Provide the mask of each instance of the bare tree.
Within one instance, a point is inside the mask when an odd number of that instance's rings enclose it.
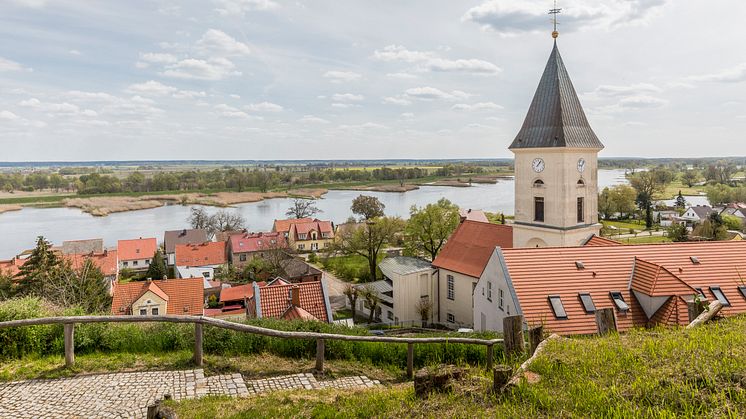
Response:
[[[286,216],[291,217],[298,219],[302,218],[311,217],[318,213],[323,212],[323,211],[316,207],[313,200],[303,199],[299,198],[295,198],[293,202],[286,212]]]
[[[200,207],[191,207],[191,213],[187,220],[191,227],[195,229],[201,229],[208,230],[210,226],[210,217],[207,213],[204,208]]]
[[[360,295],[359,291],[356,287],[349,283],[347,283],[344,288],[343,293],[347,298],[350,303],[353,321],[354,322],[355,317],[357,308],[356,303]]]
[[[423,328],[427,327],[433,307],[432,301],[428,298],[421,298],[416,305],[415,308],[417,312],[420,316],[422,321],[422,326]]]
[[[358,291],[359,295],[365,300],[370,311],[368,322],[369,324],[373,323],[375,312],[381,302],[381,298],[377,290],[375,290],[369,283],[360,289]]]
[[[187,220],[193,229],[205,229],[210,240],[214,237],[216,233],[225,231],[240,230],[244,228],[245,224],[245,220],[241,214],[237,212],[229,212],[225,210],[221,210],[212,215],[208,215],[204,208],[198,207],[191,207],[191,214]]]

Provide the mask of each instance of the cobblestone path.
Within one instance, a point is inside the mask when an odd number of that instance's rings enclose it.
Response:
[[[299,374],[256,380],[244,381],[242,374],[222,375],[205,377],[202,369],[181,371],[166,371],[107,374],[45,380],[34,380],[0,383],[0,418],[146,418],[147,406],[169,394],[176,400],[196,398],[211,395],[221,395],[237,397],[244,397],[264,392],[291,389],[312,389],[335,388],[345,389],[366,388],[379,386],[380,382],[363,376],[347,377],[334,380],[319,381],[311,374]]]

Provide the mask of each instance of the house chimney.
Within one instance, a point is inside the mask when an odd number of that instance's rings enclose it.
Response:
[[[300,307],[300,287],[296,286],[292,286],[290,290],[291,298],[291,303],[293,306]]]

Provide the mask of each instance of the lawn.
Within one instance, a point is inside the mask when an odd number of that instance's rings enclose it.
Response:
[[[455,387],[453,394],[435,394],[425,401],[415,398],[411,383],[396,383],[380,389],[352,391],[283,391],[243,399],[211,398],[171,403],[181,418],[328,417],[505,417],[509,418],[548,417],[584,418],[595,417],[635,418],[640,417],[742,417],[746,409],[746,317],[718,321],[693,330],[677,328],[640,329],[621,335],[565,339],[549,342],[545,351],[529,369],[541,378],[534,384],[523,383],[501,397],[488,394],[489,376],[480,370],[473,370],[473,379]]]
[[[657,199],[672,199],[676,197],[680,190],[683,195],[688,196],[686,195],[692,196],[701,195],[705,190],[705,186],[695,186],[691,187],[691,188],[677,180],[667,185],[664,191],[656,196]]]
[[[350,255],[346,256],[320,257],[320,263],[324,270],[332,271],[334,275],[344,280],[354,282],[371,282],[370,271],[367,258],[359,255]],[[378,263],[386,256],[382,253],[378,255]],[[377,267],[377,276],[381,279],[381,272]]]
[[[629,229],[634,229],[640,231],[645,230],[645,225],[644,221],[640,220],[631,220],[619,221],[602,220],[601,223],[605,226],[614,226],[619,230],[613,230],[617,233],[625,234],[629,233]]]
[[[641,234],[636,237],[632,238],[614,239],[623,243],[628,244],[639,244],[662,243],[667,243],[672,241],[668,237],[662,236],[650,236],[646,234]]]

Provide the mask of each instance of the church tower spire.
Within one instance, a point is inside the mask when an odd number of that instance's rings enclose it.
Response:
[[[604,147],[589,124],[557,46],[556,16],[559,11],[556,6],[549,13],[554,15],[553,48],[522,126],[509,148],[515,155],[515,200],[514,247],[578,246],[592,234],[598,234],[600,230],[598,219],[597,154]]]

